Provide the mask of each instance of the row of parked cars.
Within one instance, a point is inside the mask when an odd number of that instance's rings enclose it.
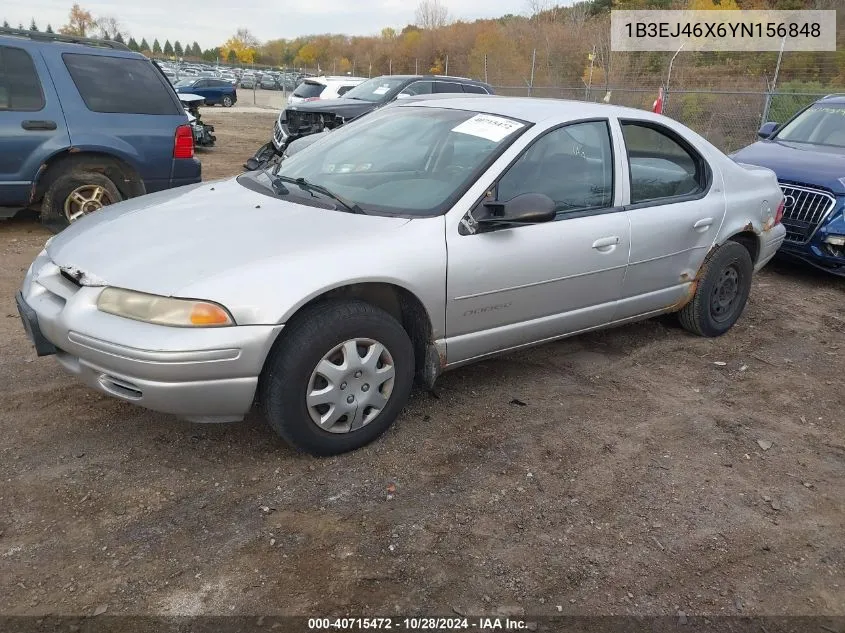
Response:
[[[647,111],[583,102],[491,96],[485,84],[451,77],[381,77],[361,83],[338,100],[291,105],[280,119],[285,149],[278,160],[229,180],[202,184],[174,90],[147,58],[108,44],[8,31],[0,39],[0,141],[13,151],[0,152],[0,206],[39,208],[44,222],[71,225],[48,241],[27,272],[16,301],[25,330],[39,355],[49,355],[93,389],[127,402],[203,422],[239,421],[257,402],[274,430],[296,447],[317,454],[335,454],[361,447],[384,433],[402,412],[414,382],[431,389],[440,373],[499,353],[662,314],[676,313],[682,326],[696,335],[714,337],[727,333],[744,311],[754,275],[782,248],[832,272],[845,273],[845,167],[845,97],[832,96],[812,105],[782,126],[761,129],[762,140],[732,158],[678,122]]]

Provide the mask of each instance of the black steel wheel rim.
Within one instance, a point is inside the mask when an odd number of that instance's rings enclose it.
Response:
[[[738,268],[734,263],[722,270],[713,288],[710,301],[710,310],[712,318],[719,323],[727,321],[733,316],[739,304],[742,277]]]

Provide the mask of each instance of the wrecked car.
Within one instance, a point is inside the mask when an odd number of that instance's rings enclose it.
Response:
[[[408,75],[391,75],[378,77],[360,83],[348,91],[340,98],[292,103],[281,112],[275,124],[271,141],[262,146],[245,165],[246,169],[254,170],[266,166],[277,157],[283,155],[286,147],[290,142],[308,135],[332,130],[396,100],[422,95],[455,94],[493,94],[493,88],[482,82],[459,77]]]
[[[668,313],[677,313],[682,326],[698,336],[717,337],[729,331],[744,311],[754,273],[772,258],[784,239],[782,192],[771,170],[736,164],[701,137],[675,121],[643,110],[554,100],[496,97],[458,98],[398,104],[339,129],[270,169],[126,201],[84,218],[50,240],[28,270],[16,300],[24,325],[39,355],[50,355],[89,387],[126,402],[204,422],[240,421],[257,400],[270,426],[295,447],[316,454],[335,454],[361,447],[384,433],[403,411],[414,382],[431,389],[440,373],[504,352]]]

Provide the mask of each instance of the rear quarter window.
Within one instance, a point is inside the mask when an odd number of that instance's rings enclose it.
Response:
[[[180,110],[173,99],[169,88],[150,61],[138,59],[70,53],[64,53],[62,57],[71,77],[87,107],[94,112],[160,115],[180,114]]]
[[[301,83],[294,91],[293,96],[304,98],[312,98],[319,97],[325,89],[325,85],[314,82],[306,82]]]
[[[45,104],[41,84],[32,59],[25,50],[14,47],[0,46],[0,111],[23,111],[32,112],[41,110]]]
[[[490,94],[483,87],[471,84],[463,84],[463,88],[464,92],[468,93],[479,94]]]

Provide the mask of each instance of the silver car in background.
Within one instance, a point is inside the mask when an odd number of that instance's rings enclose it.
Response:
[[[781,191],[772,171],[734,163],[701,137],[674,121],[645,111],[577,102],[497,97],[458,98],[402,104],[373,113],[354,126],[343,126],[269,170],[135,198],[86,217],[50,240],[29,269],[17,301],[26,328],[40,355],[54,354],[61,364],[91,387],[125,401],[200,421],[240,420],[258,399],[271,426],[294,446],[316,454],[334,454],[360,447],[382,434],[403,410],[414,381],[430,387],[440,373],[495,354],[675,311],[688,331],[710,337],[725,334],[740,317],[751,289],[752,274],[771,260],[784,238]]]

